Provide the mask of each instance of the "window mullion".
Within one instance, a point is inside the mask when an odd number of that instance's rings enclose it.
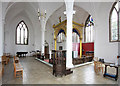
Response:
[[[119,10],[118,12],[118,23],[117,21],[118,29],[118,42],[119,40],[119,34],[120,36],[119,31]]]
[[[25,29],[23,29],[24,33],[23,31],[23,41],[25,45]]]
[[[25,21],[22,21],[17,25],[16,30],[16,44],[20,45],[24,45],[28,44],[28,36],[29,32],[28,34],[28,29],[25,23],[23,22]]]
[[[20,29],[20,45],[21,43],[21,27]]]

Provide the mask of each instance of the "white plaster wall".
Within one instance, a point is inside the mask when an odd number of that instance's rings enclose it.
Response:
[[[104,58],[106,62],[115,62],[115,63],[117,62],[118,48],[118,43],[116,42],[109,42],[109,13],[111,8],[109,7],[113,7],[111,5],[111,3],[107,3],[109,2],[105,3],[102,3],[101,8],[97,9],[96,9],[95,13],[96,11],[95,15],[96,13],[98,17],[99,16],[95,21],[95,28],[94,26],[95,30],[95,57]]]
[[[17,53],[15,52],[22,51],[27,51],[27,52],[35,50],[34,49],[34,32],[32,24],[27,16],[25,16],[24,12],[18,15],[11,21],[7,21],[5,27],[5,52],[7,53],[11,53],[11,55],[15,55]],[[24,20],[28,27],[29,33],[29,40],[28,45],[16,45],[15,42],[15,33],[17,24],[22,20]]]
[[[105,61],[112,62],[116,62],[117,58],[115,57],[118,55],[119,49],[119,47],[118,49],[119,44],[115,42],[111,43],[109,41],[109,13],[113,3],[112,2],[102,3],[103,2],[96,3],[92,2],[94,3],[82,3],[78,2],[74,4],[84,9],[90,14],[92,15],[95,23],[94,30],[95,28],[95,56],[97,57],[101,57],[105,59]],[[52,26],[53,24],[57,24],[58,22],[58,20],[59,16],[63,16],[64,6],[59,9],[57,9],[61,6],[60,4],[58,8],[56,5],[58,5],[57,3],[54,8],[53,4],[54,6],[53,2],[51,5],[47,4],[47,8],[46,5],[44,4],[41,6],[42,9],[42,6],[45,7],[46,8],[43,8],[43,10],[44,12],[44,9],[47,9],[49,10],[47,11],[47,15],[51,18],[49,18],[47,23],[50,25],[46,25],[46,28],[45,39],[47,39],[47,42],[51,45],[49,49],[54,49],[54,40],[53,40],[54,38],[52,34],[54,30],[53,30]],[[31,18],[33,26],[33,27],[35,30],[34,38],[35,42],[35,47],[33,48],[38,49],[42,49],[40,48],[39,48],[41,44],[39,43],[41,43],[40,38],[41,34],[40,30],[41,28],[39,26],[40,24],[34,20],[34,16],[33,18]],[[75,19],[74,17],[75,22],[82,23],[86,22],[85,21],[88,16],[88,14],[83,15],[79,15],[82,14],[80,10],[79,13],[75,13],[78,14],[73,17],[77,16],[76,17]],[[15,46],[10,42],[12,45],[9,44],[9,46],[12,46],[8,49],[10,50],[11,47],[11,51],[14,50],[15,52]],[[14,29],[14,25],[13,27],[9,25],[6,25],[8,26],[4,28]],[[8,33],[6,30],[6,33],[11,34],[13,33],[11,31],[10,33],[8,29]],[[53,9],[50,8],[49,7],[49,6],[53,6]],[[34,13],[34,11],[30,11],[30,13]],[[53,13],[54,11],[57,13]],[[53,11],[51,13],[51,10]],[[48,14],[50,13],[51,14],[49,15]],[[51,15],[52,13],[52,16],[51,16],[50,15]],[[49,8],[50,9],[51,9],[50,11]],[[26,21],[28,21],[27,19]],[[16,24],[15,22],[14,24]],[[10,38],[9,40],[11,40]],[[14,53],[13,51],[12,53]],[[13,41],[13,38],[12,39]]]
[[[120,43],[118,43],[118,54],[120,57]]]
[[[118,43],[118,56],[120,56],[120,43]],[[120,57],[118,60],[118,64],[120,65]]]
[[[0,41],[1,39],[0,44],[0,63],[1,61],[1,57],[3,53],[3,34],[2,21],[2,13],[0,13]],[[2,12],[2,3],[0,1],[0,12]]]
[[[114,43],[109,42],[109,14],[112,7],[113,2],[88,2],[90,3],[86,2],[75,2],[75,6],[76,5],[82,8],[87,11],[91,16],[92,14],[95,24],[94,28],[95,34],[95,40],[94,49],[95,57],[103,58],[106,60],[104,61],[111,62],[117,62],[117,58],[116,58],[118,54],[118,43],[116,42],[112,42]]]
[[[47,22],[46,26],[45,35],[45,39],[49,45],[49,52],[52,50],[54,50],[54,32],[53,34],[54,30],[52,27],[51,22]]]
[[[53,24],[55,24],[55,25],[59,23],[59,18],[61,15],[61,21],[67,20],[66,19],[66,15],[65,17],[64,12],[66,9],[65,10],[65,5],[63,4],[59,9],[55,9],[57,10],[51,15],[47,21],[46,27],[45,40],[47,40],[47,42],[48,42],[50,46],[49,45],[50,49],[49,47],[50,50],[54,49],[54,31]],[[87,13],[89,12],[87,12],[83,9],[77,6],[74,6],[74,11],[75,9],[76,13],[73,17],[73,20],[76,22],[81,24],[84,23],[89,14]],[[63,46],[63,49],[66,49],[66,42],[62,42],[64,43],[57,43],[57,51],[59,48],[59,46]]]
[[[61,43],[57,43],[57,50],[59,50],[59,47],[62,46],[64,51],[65,49],[66,51],[66,41],[65,41]]]
[[[29,2],[24,3],[20,2],[21,3],[15,3],[10,7],[8,8],[10,9],[6,9],[6,5],[5,4],[7,3],[3,3],[3,13],[6,14],[5,17],[6,24],[5,25],[5,52],[11,52],[13,56],[16,53],[14,52],[21,51],[29,51],[40,50],[41,48],[41,31],[40,22],[39,22],[37,14],[35,8],[32,6],[30,6],[34,3],[27,3]],[[15,32],[14,32],[17,24],[18,24],[20,20],[21,20],[23,19],[29,28],[29,45],[15,45],[15,38],[14,36]],[[35,6],[37,6],[37,3],[35,3]]]
[[[120,41],[118,44],[118,55],[120,55]],[[119,18],[119,30],[120,28],[120,17]],[[120,1],[118,4],[118,5],[120,9]],[[119,16],[120,16],[120,12],[119,11]],[[120,35],[120,30],[119,33]],[[120,38],[119,37],[119,39],[120,39]]]
[[[36,50],[41,50],[41,29],[40,22],[33,21],[35,22],[33,23],[34,25],[33,24],[34,28],[33,26],[34,31],[35,35],[34,33],[34,37],[35,45],[34,43],[35,49]]]

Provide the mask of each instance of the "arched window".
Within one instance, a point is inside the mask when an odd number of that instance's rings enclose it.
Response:
[[[21,45],[28,45],[28,28],[24,21],[22,21],[17,25],[16,30],[16,44]]]
[[[85,23],[85,28],[84,32],[85,32],[84,36],[85,40],[84,38],[85,42],[94,42],[94,37],[93,39],[94,36],[93,35],[94,29],[93,28],[94,24],[93,19],[91,15],[89,15]]]
[[[79,37],[79,35],[77,33],[73,32],[72,35],[72,42],[75,43],[79,43],[80,42]]]
[[[62,32],[58,34],[60,35],[57,36],[57,43],[61,43],[65,41],[65,34]]]
[[[120,41],[120,34],[119,30],[120,32],[119,27],[119,14],[120,10],[118,6],[118,4],[116,1],[113,5],[113,6],[110,12],[109,22],[109,26],[110,30],[109,33],[110,31],[109,36],[110,42],[115,42]]]

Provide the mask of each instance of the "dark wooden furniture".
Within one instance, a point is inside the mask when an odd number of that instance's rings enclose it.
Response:
[[[53,54],[51,54],[51,59],[49,59],[49,63],[52,64],[53,64]]]
[[[103,76],[106,77],[107,76],[113,78],[117,81],[118,77],[118,66],[117,66],[114,64],[109,63],[105,63],[105,72]],[[116,75],[108,73],[107,74],[107,69],[108,65],[110,67],[114,67],[116,70]]]
[[[73,58],[73,65],[81,64],[84,63],[85,58],[83,57],[79,58]]]
[[[49,46],[45,46],[45,50],[44,55],[45,55],[45,59],[49,59]]]
[[[91,62],[93,60],[93,56],[86,56],[85,59],[84,63],[87,62]]]
[[[84,56],[86,57],[77,58],[73,58],[73,65],[82,64],[83,63],[90,62],[94,59],[93,58],[92,56]]]
[[[57,76],[60,75],[61,76],[66,75],[74,72],[70,70],[71,69],[66,70],[66,50],[52,50],[53,56],[53,75]]]
[[[18,57],[26,57],[26,54],[29,52],[18,52],[16,53]]]
[[[41,59],[41,51],[37,51],[39,52],[36,52],[36,57],[39,59]]]
[[[94,57],[94,51],[86,51],[86,56],[90,56]]]
[[[50,55],[51,54],[45,54],[45,59],[49,59]]]

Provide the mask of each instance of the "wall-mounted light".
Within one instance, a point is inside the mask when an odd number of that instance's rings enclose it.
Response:
[[[39,22],[41,18],[39,17],[43,17],[46,18],[46,14],[47,14],[45,9],[44,13],[40,12],[39,7],[38,9],[38,16]]]

